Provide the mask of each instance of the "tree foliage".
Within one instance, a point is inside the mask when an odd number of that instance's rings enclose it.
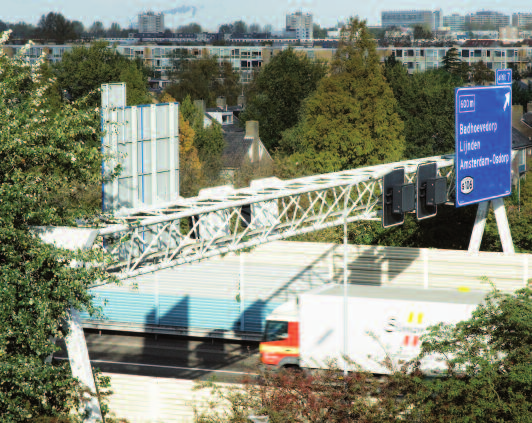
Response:
[[[205,100],[207,107],[214,107],[216,104],[216,98],[222,96],[226,98],[227,105],[236,104],[238,96],[241,92],[241,87],[238,74],[233,69],[230,63],[225,61],[219,64],[217,58],[205,58],[187,62],[174,76],[176,82],[166,89],[167,92],[181,103],[188,95],[194,100]]]
[[[178,27],[176,32],[179,33],[185,33],[198,34],[203,32],[201,25],[197,23],[192,23]]]
[[[472,318],[454,325],[439,325],[432,328],[431,332],[423,337],[422,356],[437,353],[448,357],[449,373],[440,379],[419,382],[419,390],[410,394],[414,417],[420,416],[425,421],[468,421],[501,422],[505,421],[524,422],[532,421],[532,367],[529,362],[532,355],[532,289],[524,288],[511,295],[495,291],[488,296],[485,303],[480,305],[474,312]]]
[[[76,46],[69,52],[64,52],[61,62],[57,63],[56,68],[58,83],[60,88],[67,91],[74,100],[81,98],[90,94],[89,99],[89,104],[94,106],[100,103],[100,96],[97,91],[101,84],[115,82],[126,82],[127,105],[134,105],[151,103],[152,99],[148,92],[147,77],[142,63],[130,60],[109,48],[105,42],[94,42],[89,47],[81,46]]]
[[[193,103],[189,95],[180,105],[180,113],[184,120],[189,123],[193,132],[193,143],[197,153],[201,167],[201,177],[197,175],[195,180],[190,180],[183,188],[182,192],[188,196],[196,194],[199,189],[206,187],[215,185],[219,182],[222,165],[222,153],[225,147],[225,142],[222,130],[221,125],[216,122],[212,122],[210,126],[204,127],[204,116],[198,108]]]
[[[487,66],[483,61],[479,61],[471,64],[471,74],[473,82],[477,85],[489,85],[494,83],[495,77],[495,73],[490,69]]]
[[[29,228],[36,226],[57,225],[72,225],[76,217],[90,217],[94,210],[72,208],[70,203],[58,201],[57,196],[71,196],[78,185],[89,186],[100,182],[102,155],[94,140],[99,138],[100,117],[97,109],[89,109],[83,99],[70,104],[63,103],[58,110],[50,107],[50,100],[45,94],[53,83],[40,72],[41,63],[31,66],[20,57],[11,58],[1,55],[0,60],[0,154],[0,313],[0,413],[4,422],[32,421],[38,416],[56,416],[67,415],[79,405],[81,392],[67,365],[46,364],[44,359],[57,349],[52,341],[54,337],[63,338],[66,330],[62,325],[70,306],[94,312],[88,288],[98,280],[108,279],[105,272],[93,267],[70,268],[68,264],[75,258],[90,262],[104,260],[96,250],[84,256],[42,244]]]
[[[316,39],[323,39],[327,38],[327,29],[323,28],[321,28],[319,24],[315,23],[313,25],[313,38]]]
[[[298,55],[293,49],[287,49],[274,56],[269,63],[265,65],[257,75],[251,85],[246,92],[247,100],[246,108],[240,116],[241,121],[255,120],[259,121],[260,127],[261,139],[267,149],[273,150],[278,147],[282,132],[294,126],[297,122],[300,109],[304,99],[314,92],[318,83],[325,74],[325,67],[321,64],[311,62],[306,55]]]
[[[532,99],[532,84],[530,81],[527,86],[523,86],[523,83],[515,80],[512,84],[512,104],[521,105],[523,106],[523,110],[526,114],[526,112],[532,111],[532,110],[528,110],[528,104]]]
[[[425,39],[426,40],[430,40],[434,37],[431,31],[427,26],[421,25],[417,24],[419,25],[414,25],[413,30],[413,36],[415,40]]]
[[[459,56],[458,48],[452,47],[446,53],[442,60],[442,67],[447,71],[454,74],[460,74],[460,68],[461,60]]]
[[[391,89],[384,77],[377,53],[375,41],[367,30],[365,22],[353,17],[342,31],[342,39],[331,67],[331,74],[321,80],[316,91],[304,103],[299,123],[293,128],[284,133],[280,144],[282,151],[292,155],[292,161],[301,165],[307,172],[324,173],[380,163],[397,161],[403,157],[404,146],[403,123],[396,112],[396,103]]]
[[[73,23],[65,18],[62,14],[51,12],[46,15],[42,15],[37,26],[37,31],[39,38],[42,38],[46,40],[52,40],[57,43],[62,44],[66,41],[74,40],[80,35],[77,31]]]
[[[203,177],[202,172],[202,167],[198,156],[198,152],[194,144],[195,132],[187,120],[186,122],[181,115],[180,122],[179,132],[180,168],[180,194],[185,197],[188,197],[196,194]]]
[[[455,143],[454,136],[455,115],[454,117],[455,88],[461,86],[462,80],[458,77],[442,70],[431,70],[410,75],[401,63],[395,63],[388,61],[385,66],[384,71],[387,80],[391,85],[396,101],[397,111],[405,125],[405,158],[420,158],[449,153],[453,152]]]

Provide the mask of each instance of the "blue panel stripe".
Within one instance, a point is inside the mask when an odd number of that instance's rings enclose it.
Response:
[[[140,293],[128,293],[112,291],[99,291],[94,303],[103,307],[103,319],[115,322],[147,324],[153,325],[157,324],[157,314],[159,318],[159,325],[198,328],[210,330],[241,330],[240,320],[244,318],[244,331],[257,332],[263,332],[265,318],[281,303],[258,300],[246,306],[241,316],[240,305],[235,299],[224,299],[165,295],[160,296],[157,310],[155,295]],[[88,318],[87,314],[83,313],[83,318]]]

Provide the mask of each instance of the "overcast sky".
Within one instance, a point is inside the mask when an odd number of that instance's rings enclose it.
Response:
[[[183,0],[176,1],[161,0],[0,0],[0,20],[7,22],[25,21],[36,25],[41,15],[52,11],[61,13],[70,20],[80,20],[87,26],[98,20],[103,22],[106,27],[116,21],[124,28],[135,22],[138,13],[150,10],[157,12],[179,9],[179,13],[165,14],[165,26],[171,28],[191,22],[197,22],[206,30],[215,31],[220,24],[242,19],[247,23],[272,24],[275,30],[284,27],[286,13],[298,10],[312,13],[316,22],[323,26],[333,26],[339,21],[345,21],[348,17],[357,15],[372,25],[380,24],[380,14],[381,10],[410,9],[434,9],[440,7],[444,15],[455,13],[464,14],[481,10],[494,10],[509,14],[516,12],[532,12],[532,3],[528,0],[505,1],[497,0],[470,1],[450,0],[437,3],[427,0],[405,0],[398,2],[394,0],[370,1],[335,0]]]

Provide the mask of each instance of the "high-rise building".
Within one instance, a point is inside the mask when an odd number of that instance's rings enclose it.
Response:
[[[312,14],[299,11],[294,13],[288,14],[286,16],[286,32],[291,35],[295,36],[295,38],[302,39],[313,39],[313,31]]]
[[[381,11],[382,28],[397,27],[407,27],[415,25],[422,25],[427,27],[434,31],[435,30],[442,26],[442,17],[441,10],[439,9],[434,11],[426,10],[413,10],[391,11]]]
[[[512,16],[512,26],[523,28],[527,26],[532,26],[532,13],[524,13],[518,12],[520,13],[514,13]]]
[[[443,17],[443,25],[444,27],[448,27],[453,31],[464,31],[465,29],[465,16],[463,15],[455,14]]]
[[[157,33],[164,32],[164,14],[162,13],[155,14],[154,12],[146,12],[138,15],[138,33]]]
[[[467,14],[465,22],[466,24],[483,26],[484,25],[488,25],[492,26],[496,29],[502,26],[506,26],[510,25],[510,17],[499,12],[491,11],[479,11],[473,14]]]

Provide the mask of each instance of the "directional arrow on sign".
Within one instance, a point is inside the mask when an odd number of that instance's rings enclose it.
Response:
[[[503,109],[503,111],[505,111],[508,105],[509,107],[510,103],[510,97],[511,93],[506,93],[505,96],[505,103]]]

